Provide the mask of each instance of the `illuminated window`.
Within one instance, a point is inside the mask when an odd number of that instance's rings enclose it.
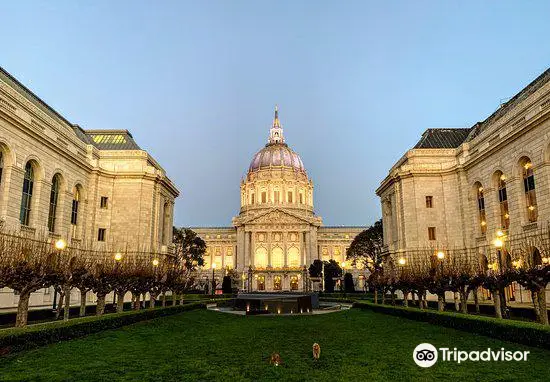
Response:
[[[426,203],[426,208],[433,208],[433,196],[427,196],[425,197]]]
[[[480,228],[482,235],[486,234],[487,226],[486,222],[486,218],[484,198],[484,190],[480,183],[476,183],[476,186],[477,203],[479,219]]]
[[[275,276],[274,279],[274,284],[273,289],[276,290],[282,290],[282,280],[281,276]]]
[[[292,276],[290,280],[290,289],[294,291],[294,290],[298,290],[298,277],[296,276]]]
[[[95,143],[102,144],[113,144],[120,145],[126,143],[126,139],[124,135],[116,134],[115,135],[111,134],[99,134],[97,135],[92,135],[92,138]]]
[[[48,218],[48,228],[50,232],[54,232],[55,230],[57,207],[59,191],[59,185],[60,183],[59,178],[59,174],[55,174],[52,179],[52,183],[50,195],[49,211]]]
[[[529,222],[533,222],[537,221],[538,216],[537,207],[537,202],[535,188],[535,182],[533,169],[532,162],[527,158],[523,158],[521,162],[522,167],[523,181],[525,196],[527,214]]]
[[[25,169],[22,194],[22,198],[20,210],[20,223],[23,225],[28,226],[30,221],[30,217],[32,200],[33,193],[34,179],[34,171],[31,162],[27,162]]]
[[[295,247],[291,247],[288,251],[288,265],[291,267],[299,267],[301,264],[300,257],[300,253],[299,249]]]
[[[281,248],[277,247],[272,250],[271,264],[273,268],[283,268],[284,266],[284,256],[283,251]]]
[[[258,276],[257,279],[257,290],[261,291],[265,290],[265,276]]]
[[[267,266],[268,262],[267,250],[265,248],[261,247],[256,250],[254,260],[254,266],[258,268],[264,268]]]
[[[436,240],[436,228],[434,227],[428,227],[428,236],[429,240]]]
[[[508,205],[506,183],[506,179],[505,175],[500,172],[496,174],[497,178],[498,190],[498,197],[500,210],[500,214],[501,228],[504,229],[509,229],[509,210]]]

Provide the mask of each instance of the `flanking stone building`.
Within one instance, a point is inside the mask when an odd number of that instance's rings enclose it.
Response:
[[[107,247],[113,250],[133,250],[165,253],[171,249],[174,200],[179,192],[160,165],[145,151],[140,148],[127,130],[86,130],[68,121],[8,73],[0,68],[0,223],[4,231],[21,233],[34,237],[66,240],[68,245],[99,249]],[[49,288],[32,294],[31,305],[50,305],[53,293]],[[11,290],[5,288],[0,291],[0,307],[16,306],[18,298]]]
[[[313,194],[313,182],[308,176],[300,156],[285,143],[282,126],[276,110],[267,145],[254,155],[245,178],[241,182],[241,206],[239,215],[233,218],[231,227],[192,227],[207,244],[207,254],[202,276],[205,281],[211,279],[213,264],[216,278],[219,286],[223,274],[230,268],[240,275],[240,289],[251,291],[304,291],[312,288],[307,272],[309,265],[316,259],[328,260],[333,259],[341,264],[345,263],[346,250],[355,236],[367,227],[326,227],[322,225],[322,219],[314,213]],[[365,270],[353,269],[349,266],[345,269],[355,275],[356,288],[361,289],[365,286]]]
[[[442,251],[450,256],[454,253],[475,262],[491,267],[498,267],[497,250],[493,244],[496,236],[504,234],[506,242],[501,254],[500,266],[511,265],[516,260],[510,247],[521,238],[535,238],[547,232],[550,216],[550,69],[543,73],[486,119],[469,128],[459,129],[427,129],[414,147],[406,152],[391,169],[376,192],[381,201],[383,217],[385,253],[395,260],[402,258],[409,262],[427,251]],[[550,261],[548,249],[534,244],[530,249],[533,263],[541,264]],[[507,291],[508,300],[530,302],[529,293],[521,293],[519,286],[514,284]]]

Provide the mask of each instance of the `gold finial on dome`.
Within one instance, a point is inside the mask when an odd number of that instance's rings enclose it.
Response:
[[[275,105],[274,119],[273,124],[274,129],[275,127],[280,128],[280,122],[278,116],[278,105]]]
[[[278,113],[278,107],[276,104],[275,107],[274,118],[273,123],[271,129],[270,128],[269,144],[284,143],[284,141],[283,130],[279,120]]]

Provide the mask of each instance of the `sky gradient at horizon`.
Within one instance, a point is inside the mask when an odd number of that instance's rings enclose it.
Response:
[[[288,145],[300,154],[314,185],[315,209],[327,225],[369,225],[381,216],[379,202],[374,192],[393,164],[418,141],[424,129],[436,127],[468,127],[485,118],[550,66],[550,45],[544,43],[550,33],[550,2],[500,2],[426,1],[422,2],[250,1],[188,1],[54,2],[25,1],[4,3],[0,34],[4,36],[0,60],[2,66],[67,119],[87,129],[129,129],[139,145],[151,153],[164,168],[182,193],[176,202],[175,224],[179,226],[228,226],[240,207],[239,185],[254,154],[266,144],[274,106],[278,103]]]

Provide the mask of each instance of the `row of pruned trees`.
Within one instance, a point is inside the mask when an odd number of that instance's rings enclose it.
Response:
[[[401,291],[404,296],[404,304],[408,305],[409,297],[422,308],[426,308],[428,292],[438,297],[438,310],[443,310],[446,304],[445,297],[448,291],[454,295],[455,309],[468,314],[467,302],[472,295],[477,312],[479,312],[479,292],[482,287],[490,292],[495,308],[495,315],[499,318],[508,318],[508,309],[504,290],[515,282],[530,291],[536,320],[548,326],[548,319],[546,299],[546,288],[550,280],[550,229],[542,229],[535,233],[518,235],[512,238],[500,237],[499,248],[487,248],[486,253],[494,252],[494,256],[479,255],[477,249],[472,257],[468,250],[437,250],[433,248],[423,249],[407,254],[407,258],[385,258],[381,256],[383,243],[381,221],[357,236],[347,252],[347,258],[356,263],[360,262],[371,272],[367,282],[375,292],[375,301],[378,302],[378,291],[382,292],[382,303],[388,294],[395,304],[395,291]]]
[[[192,230],[174,228],[174,240],[175,250],[173,254],[167,255],[140,252],[96,250],[88,250],[77,248],[56,248],[55,242],[47,239],[42,240],[6,233],[0,233],[0,288],[9,287],[19,294],[16,322],[16,326],[25,326],[27,321],[29,302],[32,293],[40,289],[54,287],[60,296],[58,314],[64,305],[64,319],[69,320],[70,291],[75,288],[81,292],[80,316],[85,315],[87,293],[91,291],[97,296],[96,314],[101,315],[105,312],[106,296],[112,292],[116,295],[117,311],[122,312],[124,297],[130,291],[135,309],[139,309],[141,305],[141,296],[150,295],[150,307],[155,307],[155,302],[159,296],[171,290],[175,304],[179,295],[192,288],[196,280],[195,276],[197,267],[202,266],[206,245]]]

